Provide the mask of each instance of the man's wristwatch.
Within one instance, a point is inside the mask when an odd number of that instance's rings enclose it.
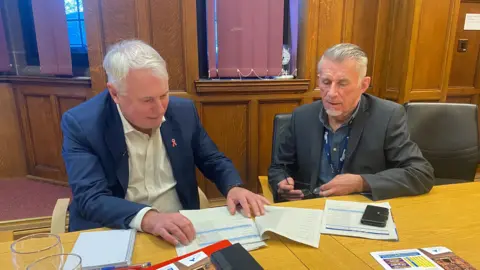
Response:
[[[242,187],[243,189],[244,185],[245,184],[240,183],[236,183],[238,184],[235,184],[228,186],[226,194],[227,196],[229,192],[232,188],[237,187]]]

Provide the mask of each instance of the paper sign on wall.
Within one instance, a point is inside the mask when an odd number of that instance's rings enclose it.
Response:
[[[465,19],[464,30],[480,30],[480,14],[471,13],[467,13]]]

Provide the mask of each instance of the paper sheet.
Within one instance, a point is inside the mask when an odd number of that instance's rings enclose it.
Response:
[[[467,13],[465,19],[464,30],[480,30],[480,14],[471,13]]]
[[[258,231],[262,234],[267,231],[273,232],[295,241],[314,247],[318,248],[320,239],[320,234],[323,210],[318,210],[299,208],[292,208],[272,206],[265,206],[266,214],[255,218],[255,222],[257,226]]]
[[[255,249],[265,245],[261,237],[253,220],[245,217],[239,212],[232,216],[228,211],[227,207],[216,207],[218,208],[213,208],[198,210],[183,210],[179,212],[192,222],[196,231],[196,239],[186,246],[181,245],[181,244],[176,247],[177,255],[180,256],[225,239],[229,240],[232,244],[239,243],[243,245],[248,244],[255,243],[255,245],[245,245],[244,248],[248,250]]]
[[[389,212],[389,216],[386,227],[382,228],[361,224],[361,219],[367,205],[373,205],[390,208],[389,203],[364,203],[343,201],[327,200],[325,206],[323,215],[322,228],[321,232],[327,234],[350,236],[372,239],[383,240],[398,240],[398,236],[396,231],[396,227],[392,217],[391,211]]]

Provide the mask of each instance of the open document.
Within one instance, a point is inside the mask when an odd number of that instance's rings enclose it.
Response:
[[[382,203],[365,203],[342,201],[327,200],[325,206],[323,215],[322,228],[321,232],[325,234],[341,235],[381,240],[398,240],[398,237],[395,224],[392,217],[391,211],[389,211],[389,215],[385,228],[361,224],[361,219],[367,205],[372,205],[391,208],[388,202]]]
[[[196,239],[187,246],[179,245],[175,248],[178,256],[188,253],[225,239],[229,240],[232,244],[239,243],[247,250],[257,249],[266,245],[262,236],[267,231],[271,231],[295,241],[319,248],[320,231],[322,218],[322,210],[317,210],[269,206],[265,206],[266,212],[264,216],[256,217],[255,220],[245,217],[240,212],[233,215],[229,213],[227,207],[221,207],[198,210],[183,210],[179,212],[187,217],[194,225],[196,232]]]
[[[294,241],[318,248],[320,239],[322,215],[323,215],[323,211],[319,210],[300,208],[294,208],[270,206],[265,206],[266,214],[255,218],[255,222],[261,236],[267,231],[270,231],[283,236]]]

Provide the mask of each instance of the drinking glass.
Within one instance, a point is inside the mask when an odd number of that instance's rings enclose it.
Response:
[[[40,259],[27,266],[27,270],[82,270],[82,262],[81,257],[76,254],[70,253],[72,254],[61,254],[51,255]]]
[[[27,266],[36,261],[44,257],[63,253],[63,247],[61,243],[60,238],[58,235],[46,233],[38,233],[23,237],[14,242],[11,246],[12,258],[13,265],[15,269],[20,270],[24,270]]]

